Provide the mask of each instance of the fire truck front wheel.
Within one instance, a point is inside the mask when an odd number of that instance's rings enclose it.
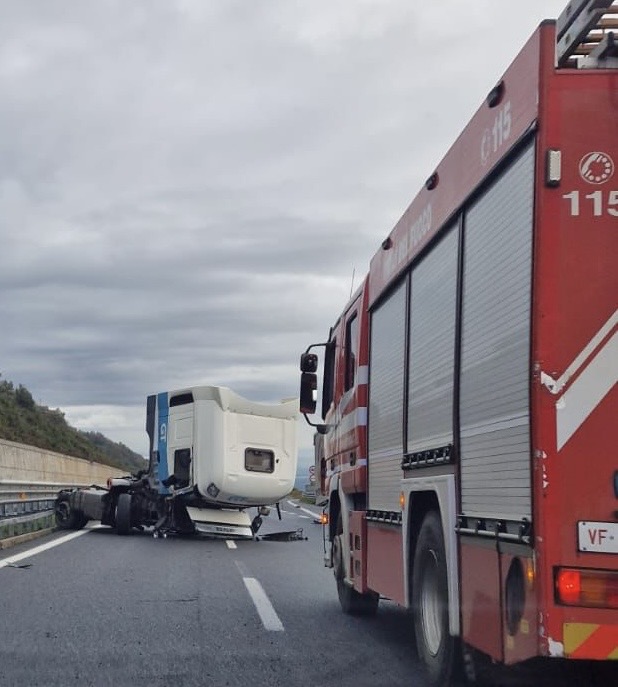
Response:
[[[379,595],[374,592],[361,593],[352,588],[345,580],[345,568],[343,558],[343,524],[341,515],[339,515],[337,526],[336,535],[333,541],[333,555],[334,571],[337,587],[338,595],[341,607],[344,613],[352,615],[374,615],[377,611],[379,600]]]
[[[431,685],[439,686],[448,685],[455,676],[459,677],[459,654],[457,638],[450,635],[449,626],[446,558],[443,533],[439,513],[431,510],[425,515],[418,534],[414,556],[411,594],[414,629],[419,657],[425,667]]]

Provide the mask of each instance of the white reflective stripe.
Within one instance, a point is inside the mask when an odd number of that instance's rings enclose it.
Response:
[[[616,332],[599,351],[586,368],[556,403],[557,441],[557,449],[561,449],[618,381],[618,332]]]
[[[367,458],[361,458],[356,460],[356,461],[353,465],[353,467],[367,466]],[[339,464],[332,470],[328,470],[327,475],[331,477],[340,472],[342,472],[342,468]]]
[[[348,405],[353,398],[354,394],[354,387],[352,387],[342,396],[339,402],[338,407],[338,411],[341,415],[344,413]]]
[[[358,426],[367,426],[367,407],[359,407],[342,418],[341,422],[338,424],[337,428],[340,435],[342,435],[352,430]]]
[[[358,386],[368,384],[368,366],[360,366],[357,372],[357,376],[355,381],[355,385],[346,391],[341,398],[338,405],[339,411],[343,414],[351,400],[353,399],[355,392]]]
[[[367,407],[360,407],[356,409],[357,419],[357,424],[360,426],[366,426],[367,424],[368,411]]]
[[[368,384],[368,366],[364,365],[365,366],[359,366],[357,370],[357,385],[364,385]]]
[[[618,308],[568,367],[558,380],[554,380],[551,376],[543,372],[541,374],[541,383],[547,387],[552,394],[556,395],[562,390],[569,380],[578,370],[599,344],[612,330],[618,323]]]
[[[341,466],[337,464],[334,468],[330,469],[331,468],[327,469],[327,474],[328,476],[332,476],[336,474],[341,471]]]

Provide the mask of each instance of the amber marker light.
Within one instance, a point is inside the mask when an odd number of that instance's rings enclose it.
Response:
[[[566,569],[562,568],[557,570],[555,581],[555,585],[557,601],[564,605],[618,609],[618,573],[606,571],[602,571],[578,569]]]
[[[535,578],[535,567],[534,560],[530,558],[525,559],[525,568],[524,572],[527,585],[529,590],[534,588]]]
[[[399,501],[400,509],[403,511],[405,508],[405,494],[402,492],[401,492],[399,497]]]
[[[322,525],[326,525],[330,522],[329,521],[328,513],[324,512],[321,515],[320,520],[320,524]]]

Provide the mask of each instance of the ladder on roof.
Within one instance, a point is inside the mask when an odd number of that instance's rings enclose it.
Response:
[[[618,3],[613,0],[571,0],[558,19],[556,26],[556,54],[558,67],[600,68],[609,67],[618,67],[618,35],[614,32],[618,30]]]

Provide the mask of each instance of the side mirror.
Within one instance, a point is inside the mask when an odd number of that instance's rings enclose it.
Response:
[[[308,353],[304,352],[306,353],[301,354],[300,364],[300,368],[303,373],[316,373],[318,368],[318,356],[312,353]]]
[[[317,396],[317,376],[315,372],[303,371],[301,375],[300,400],[300,412],[304,414],[312,414],[316,412]],[[316,358],[316,364],[317,362],[317,356],[312,356]],[[304,354],[308,356],[312,354]],[[302,365],[302,357],[301,359],[301,367]]]

